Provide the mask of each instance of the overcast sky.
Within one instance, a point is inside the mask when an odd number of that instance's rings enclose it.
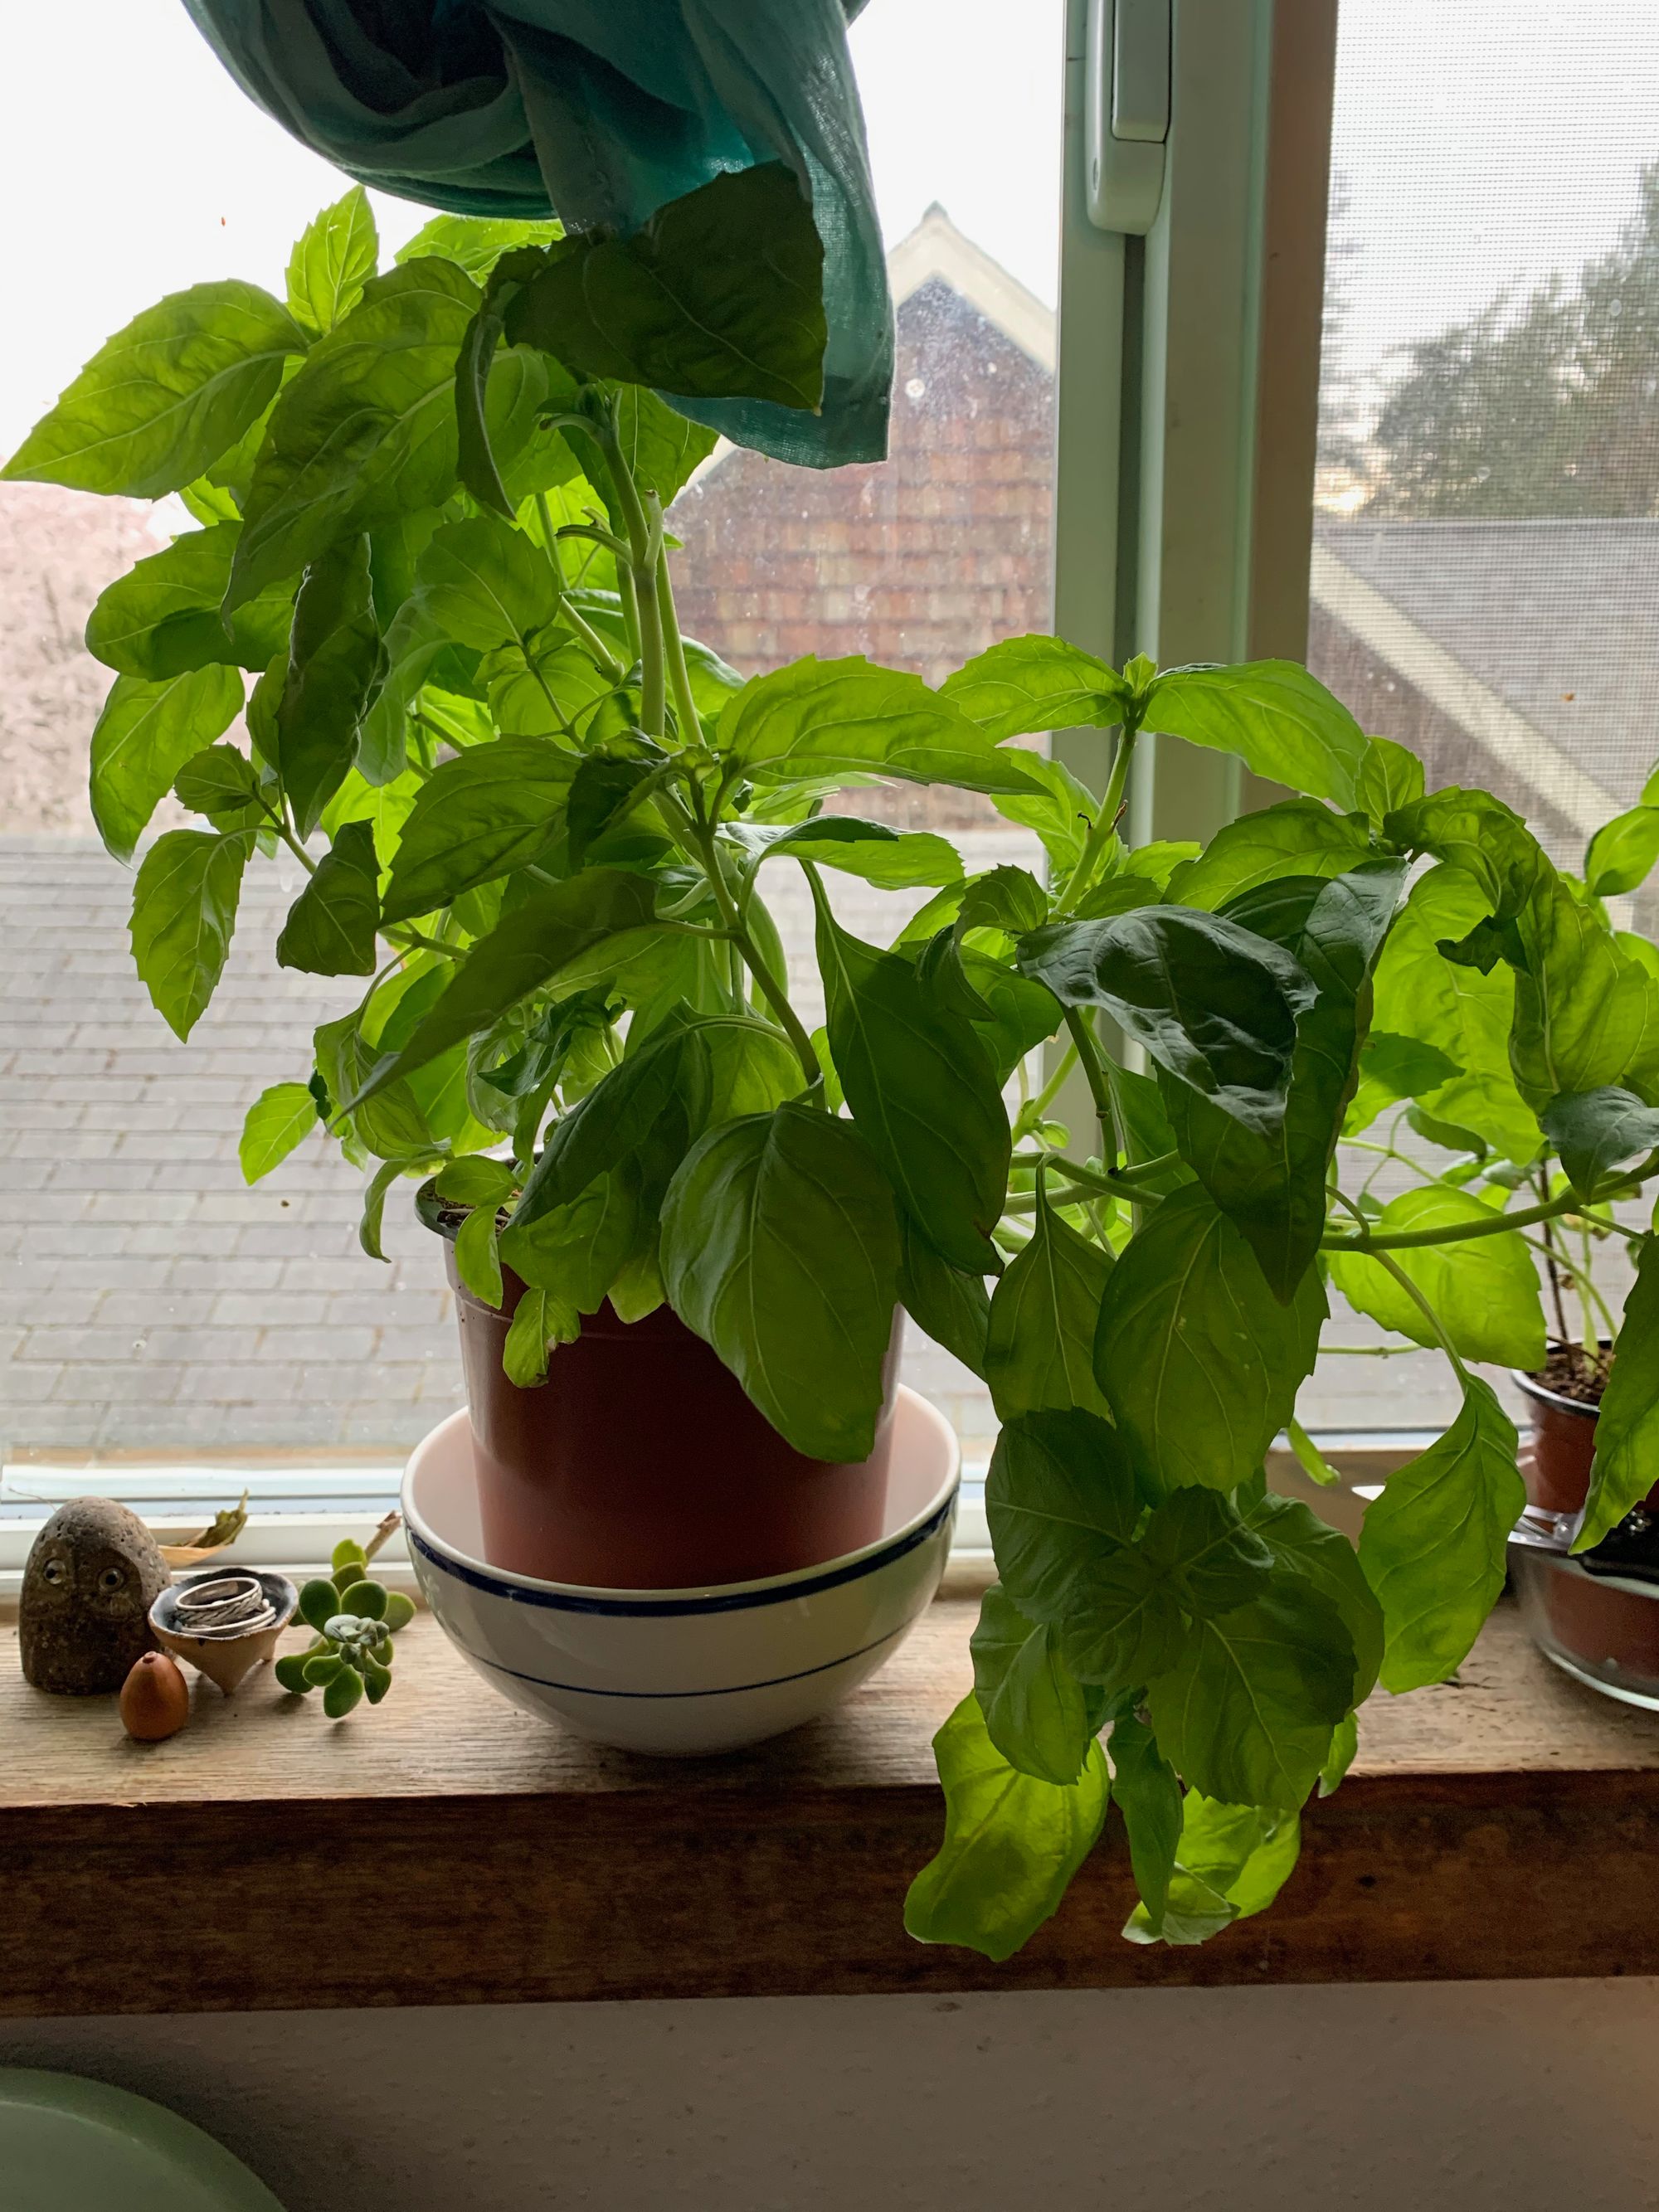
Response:
[[[1637,164],[1659,151],[1659,6],[1655,0],[1344,0],[1336,158],[1352,191],[1352,355],[1362,371],[1386,363],[1391,348],[1472,311],[1507,283],[1533,281],[1607,245],[1632,204]],[[242,275],[278,289],[290,240],[343,182],[241,96],[173,0],[54,0],[7,11],[0,119],[0,202],[8,210],[7,343],[0,350],[0,453],[7,451],[104,337],[162,294],[219,276]],[[1043,297],[1052,301],[1056,251],[1062,0],[871,0],[854,32],[885,233],[895,240],[937,198],[959,226]],[[381,199],[378,210],[389,247],[419,227],[422,211]]]

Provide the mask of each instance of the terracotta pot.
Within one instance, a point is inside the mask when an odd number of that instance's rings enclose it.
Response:
[[[1554,1392],[1533,1376],[1520,1370],[1510,1371],[1531,1407],[1531,1447],[1521,1462],[1530,1504],[1550,1513],[1574,1514],[1582,1510],[1588,1495],[1595,1450],[1598,1407]],[[1659,1511],[1659,1487],[1657,1484],[1646,1501],[1650,1507]]]
[[[883,1532],[902,1321],[896,1313],[885,1367],[885,1399],[872,1458],[857,1466],[819,1462],[795,1451],[757,1410],[718,1356],[665,1304],[641,1322],[623,1323],[608,1304],[584,1321],[580,1338],[552,1352],[545,1384],[522,1389],[507,1380],[501,1360],[509,1324],[525,1285],[506,1268],[501,1309],[488,1308],[458,1280],[451,1227],[428,1185],[416,1198],[419,1218],[444,1236],[447,1273],[455,1294],[486,1554],[491,1565],[540,1579],[611,1589],[680,1588],[749,1581],[820,1564],[875,1542]]]

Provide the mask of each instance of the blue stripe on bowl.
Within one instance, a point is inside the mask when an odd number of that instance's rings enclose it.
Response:
[[[566,1694],[654,1702],[734,1695],[779,1686],[811,1677],[854,1661],[906,1634],[914,1623],[908,1620],[872,1643],[815,1667],[755,1682],[700,1690],[679,1691],[639,1691],[598,1688],[592,1686],[567,1683],[514,1669],[476,1652],[456,1635],[447,1623],[443,1624],[446,1632],[468,1658],[483,1668],[533,1686],[549,1687]]]
[[[507,1601],[565,1613],[623,1618],[672,1618],[730,1613],[815,1595],[854,1581],[905,1556],[935,1534],[954,1510],[958,1485],[925,1522],[867,1556],[804,1580],[767,1589],[696,1597],[631,1598],[571,1594],[520,1587],[441,1553],[410,1526],[405,1529],[409,1544],[435,1568],[465,1585]]]

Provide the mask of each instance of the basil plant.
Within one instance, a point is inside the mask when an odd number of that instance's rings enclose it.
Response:
[[[1366,1697],[1444,1679],[1466,1655],[1503,1581],[1505,1534],[1522,1506],[1515,1431],[1476,1364],[1543,1351],[1528,1235],[1559,1220],[1603,1225],[1656,1166],[1659,960],[1485,793],[1425,789],[1422,768],[1292,665],[1119,670],[1050,637],[999,643],[938,688],[854,657],[744,678],[678,629],[663,510],[714,441],[659,393],[816,404],[825,339],[814,231],[781,170],[708,185],[627,240],[442,216],[383,275],[362,193],[325,212],[295,247],[285,303],[246,283],[207,284],[161,302],[104,348],[7,471],[144,498],[179,492],[200,524],[105,592],[87,635],[116,679],[93,741],[92,802],[106,843],[126,860],[169,790],[200,823],[156,836],[137,867],[131,933],[138,974],[173,1030],[187,1036],[220,981],[245,872],[284,850],[306,872],[275,949],[282,966],[362,982],[354,1010],[316,1030],[314,1063],[252,1104],[242,1160],[254,1180],[321,1125],[369,1175],[362,1241],[374,1254],[392,1186],[428,1175],[465,1215],[457,1265],[481,1299],[523,1280],[506,1358],[525,1388],[605,1298],[626,1319],[667,1300],[800,1451],[852,1462],[872,1449],[895,1305],[988,1381],[1001,1424],[988,1497],[999,1573],[973,1641],[975,1686],[938,1736],[945,1840],[909,1893],[912,1932],[1006,1956],[1053,1911],[1115,1804],[1139,1898],[1130,1936],[1193,1942],[1269,1903],[1295,1863],[1303,1803],[1341,1780]],[[1388,1484],[1356,1552],[1303,1505],[1267,1492],[1263,1459],[1294,1416],[1335,1287],[1450,1361],[1463,1407],[1448,1435]],[[1128,846],[1121,831],[1131,760],[1149,732],[1228,750],[1297,795],[1193,846]],[[1606,1407],[1590,1525],[1606,1527],[1650,1486],[1659,1421],[1659,1266],[1647,1241]],[[1047,866],[968,875],[948,842],[823,808],[832,793],[891,778],[979,792],[1041,839]],[[1378,1117],[1413,1109],[1498,1169],[1377,1205],[1344,1182]],[[811,1034],[793,1005],[767,887],[790,867],[811,884],[827,1024]],[[830,871],[930,894],[891,945],[865,944],[839,926],[823,888]],[[1017,738],[1073,725],[1118,732],[1103,796]],[[1067,1066],[1093,1102],[1086,1128],[1052,1118]],[[1024,1068],[1051,1037],[1050,1079],[1033,1089]],[[1566,1179],[1529,1184],[1553,1144]]]

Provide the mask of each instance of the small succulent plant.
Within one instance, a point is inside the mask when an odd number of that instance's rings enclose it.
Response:
[[[283,1689],[301,1696],[321,1688],[324,1711],[331,1720],[345,1717],[366,1695],[372,1705],[380,1703],[392,1686],[392,1636],[411,1619],[415,1609],[411,1599],[368,1577],[368,1557],[362,1547],[348,1540],[334,1549],[329,1577],[317,1577],[303,1585],[298,1600],[299,1614],[316,1633],[306,1650],[288,1654],[276,1662],[275,1674]]]

